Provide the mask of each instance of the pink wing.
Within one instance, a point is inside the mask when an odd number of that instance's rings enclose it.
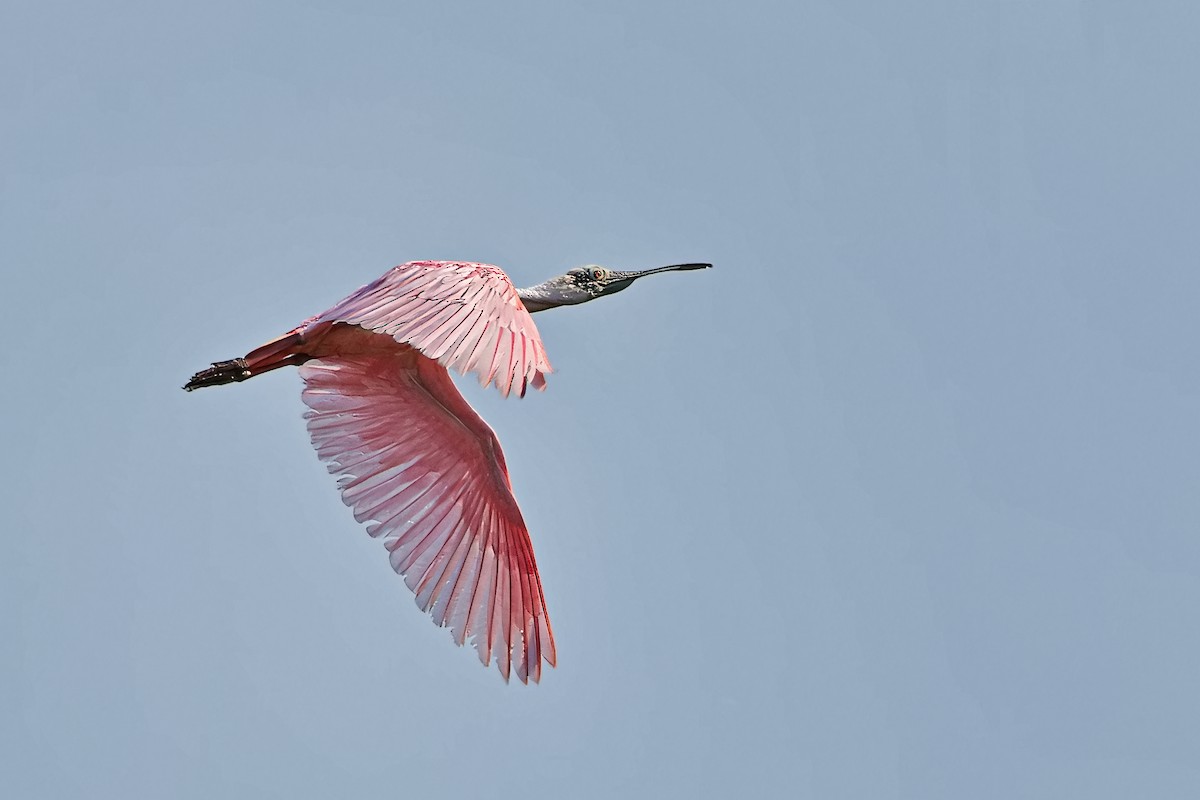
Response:
[[[392,565],[416,594],[416,603],[440,625],[450,627],[456,644],[470,639],[485,666],[493,656],[507,681],[512,667],[521,681],[540,680],[542,659],[554,666],[555,646],[529,536],[513,494],[499,440],[456,389],[445,368],[405,346],[388,344],[385,352],[333,355],[301,366],[309,432],[320,457],[339,478],[341,495],[373,537],[384,539]],[[396,339],[412,337],[446,350],[444,334],[411,335],[407,326],[396,326]],[[449,359],[479,363],[471,346]],[[369,310],[353,312],[381,326],[393,326]],[[359,293],[355,307],[367,309],[368,288]]]
[[[544,390],[545,376],[551,369],[534,322],[504,272],[491,265],[462,262],[411,262],[396,267],[325,312],[314,322],[340,322],[357,324],[369,330],[391,336],[399,343],[411,345],[446,367],[465,375],[469,370],[478,374],[483,387],[493,382],[505,397],[515,386],[523,397],[528,385]]]

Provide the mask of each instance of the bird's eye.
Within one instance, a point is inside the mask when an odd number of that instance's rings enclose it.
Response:
[[[599,268],[595,268],[591,270],[591,276],[593,280],[599,280],[603,278],[605,274],[604,270]]]

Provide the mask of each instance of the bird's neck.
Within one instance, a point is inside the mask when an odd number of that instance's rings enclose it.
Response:
[[[541,285],[525,288],[518,288],[517,293],[522,302],[529,313],[533,313],[554,307],[560,304],[551,299],[550,292]]]

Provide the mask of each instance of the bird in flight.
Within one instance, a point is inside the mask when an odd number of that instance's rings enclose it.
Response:
[[[542,661],[555,666],[555,645],[529,535],[514,496],[501,447],[495,433],[458,392],[447,370],[476,374],[482,386],[494,385],[503,396],[543,387],[551,368],[531,313],[582,303],[624,290],[637,279],[654,273],[709,268],[709,263],[685,263],[638,271],[612,270],[589,264],[527,289],[517,289],[498,266],[470,262],[418,261],[397,266],[324,312],[240,358],[218,362],[194,375],[183,388],[187,391],[244,380],[286,366],[300,367],[308,430],[319,457],[336,476],[342,498],[371,535],[384,541],[392,566],[416,595],[417,605],[451,633],[458,646],[470,640],[484,666],[494,660],[506,682],[513,671],[522,682],[540,680]]]

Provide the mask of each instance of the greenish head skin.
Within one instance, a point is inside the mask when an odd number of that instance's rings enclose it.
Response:
[[[564,305],[575,305],[622,291],[639,278],[659,272],[703,269],[710,268],[712,264],[702,263],[686,263],[638,271],[626,271],[612,270],[596,265],[588,265],[572,269],[563,275],[526,289],[518,289],[518,294],[530,313]]]

